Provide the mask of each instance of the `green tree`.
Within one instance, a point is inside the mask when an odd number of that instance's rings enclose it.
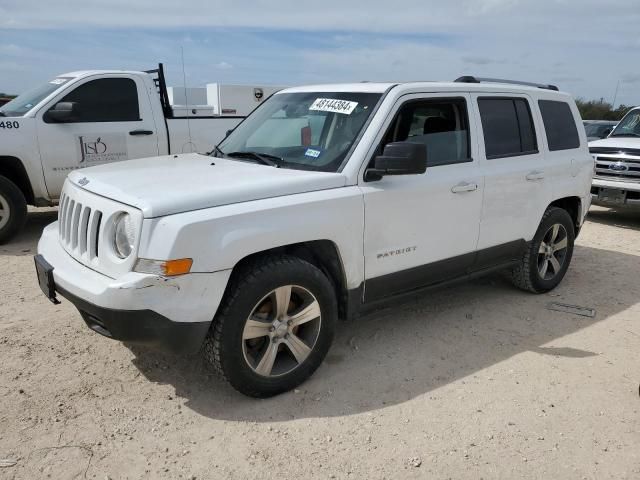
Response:
[[[601,98],[600,100],[591,100],[587,101],[579,97],[576,101],[577,106],[583,119],[588,120],[613,120],[617,121],[621,119],[631,107],[624,105],[620,105],[614,109],[612,105]]]

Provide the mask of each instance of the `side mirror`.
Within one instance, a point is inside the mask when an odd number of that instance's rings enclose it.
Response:
[[[44,120],[48,122],[57,123],[63,123],[68,122],[73,120],[77,112],[77,102],[58,102],[54,107],[47,111],[44,115]]]
[[[365,175],[365,181],[374,181],[379,180],[386,175],[402,175],[421,174],[426,171],[427,163],[427,154],[426,145],[420,143],[404,142],[394,142],[386,145],[382,155],[377,156],[374,160],[374,167],[366,170]]]
[[[612,131],[612,128],[608,128],[602,132],[602,134],[601,138],[607,138]]]
[[[230,129],[226,131],[225,138],[229,136],[233,131],[233,129]]]

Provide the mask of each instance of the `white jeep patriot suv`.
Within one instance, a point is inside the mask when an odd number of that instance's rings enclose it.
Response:
[[[150,344],[176,352],[203,352],[205,359],[239,391],[255,397],[271,396],[298,386],[318,368],[331,345],[337,318],[345,318],[404,293],[427,289],[500,269],[509,270],[517,287],[540,294],[556,287],[569,267],[576,235],[588,210],[593,162],[574,100],[552,86],[462,77],[455,82],[386,84],[368,83],[299,87],[280,91],[262,104],[208,155],[189,154],[128,161],[72,172],[64,185],[58,221],[45,228],[35,257],[39,283],[49,299],[57,303],[57,293],[74,304],[91,330],[125,342]]]

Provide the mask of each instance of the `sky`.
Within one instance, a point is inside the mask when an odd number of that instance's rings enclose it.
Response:
[[[299,0],[66,0],[58,3],[41,0],[0,0],[0,92],[18,93],[68,71],[91,69],[151,69],[159,62],[164,62],[169,86],[183,86],[181,52],[183,52],[187,87],[198,87],[212,82],[287,85],[357,81],[452,80],[463,74],[555,84],[577,97],[613,101],[617,91],[616,104],[640,105],[640,0],[403,0],[396,2],[373,0],[329,0],[306,2]]]

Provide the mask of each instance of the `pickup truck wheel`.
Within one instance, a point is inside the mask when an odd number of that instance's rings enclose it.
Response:
[[[25,224],[27,217],[27,205],[24,195],[16,185],[4,176],[0,176],[0,245],[8,240],[19,232]]]
[[[572,219],[565,210],[555,207],[551,207],[545,213],[534,238],[527,248],[519,264],[511,271],[512,282],[521,289],[536,293],[543,293],[551,290],[557,286],[564,277],[569,266],[573,252],[575,236],[575,230]]]
[[[337,301],[332,284],[322,271],[311,264],[296,257],[283,256],[261,260],[236,273],[235,279],[227,292],[204,345],[205,360],[237,390],[247,395],[255,397],[269,397],[293,389],[308,378],[320,365],[328,351],[333,338],[337,316]]]

